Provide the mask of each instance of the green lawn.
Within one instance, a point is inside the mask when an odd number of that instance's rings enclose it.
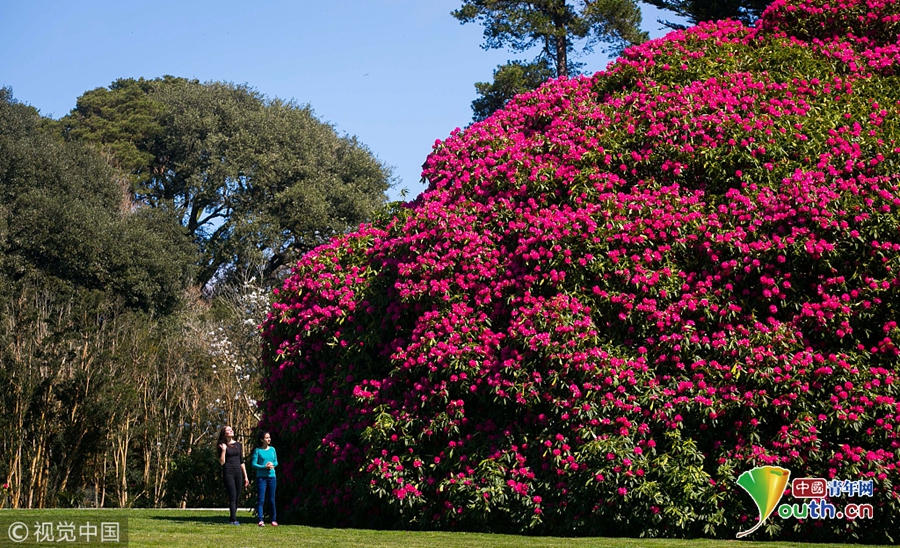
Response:
[[[462,533],[386,531],[343,529],[326,529],[302,526],[257,527],[253,517],[245,512],[241,517],[242,527],[231,526],[226,523],[227,511],[169,510],[115,510],[50,509],[46,510],[0,510],[0,546],[80,546],[72,542],[59,542],[40,544],[25,542],[17,544],[10,541],[7,531],[10,524],[18,521],[33,527],[36,522],[70,522],[79,527],[89,523],[112,522],[127,523],[128,547],[142,547],[238,548],[245,547],[275,548],[314,547],[431,548],[492,547],[627,548],[708,548],[728,546],[746,546],[750,542],[753,548],[783,548],[805,546],[816,547],[863,546],[843,544],[814,544],[709,540],[655,540],[608,538],[564,538]],[[113,547],[117,544],[94,542],[95,546]]]

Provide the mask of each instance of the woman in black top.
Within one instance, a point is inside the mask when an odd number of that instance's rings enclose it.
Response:
[[[223,468],[223,479],[229,500],[230,518],[229,524],[240,525],[236,515],[238,500],[244,487],[250,485],[243,459],[242,447],[240,443],[234,440],[234,432],[230,426],[224,426],[220,432],[218,442],[219,461]]]

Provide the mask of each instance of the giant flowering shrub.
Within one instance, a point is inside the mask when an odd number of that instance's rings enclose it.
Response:
[[[548,83],[488,118],[437,142],[424,167],[430,189],[386,220],[364,227],[308,254],[284,283],[263,329],[267,397],[264,424],[276,433],[283,464],[281,489],[296,520],[320,524],[508,531],[556,534],[732,537],[758,518],[752,500],[734,483],[741,471],[773,463],[802,476],[874,481],[874,509],[874,520],[786,520],[773,516],[756,537],[900,541],[900,350],[900,79],[900,3],[884,0],[778,0],[752,29],[731,21],[700,25],[630,49],[603,74]]]

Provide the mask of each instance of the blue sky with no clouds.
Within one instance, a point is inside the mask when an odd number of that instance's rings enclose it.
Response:
[[[412,198],[425,188],[419,181],[422,164],[436,139],[444,139],[455,128],[470,124],[475,81],[490,81],[494,68],[512,58],[532,58],[500,50],[482,50],[482,28],[475,24],[462,25],[449,14],[461,5],[461,0],[369,0],[289,1],[179,0],[0,0],[0,86],[11,86],[15,98],[55,118],[65,115],[82,93],[126,77],[152,78],[164,75],[247,84],[268,96],[310,104],[319,118],[334,125],[339,133],[355,135],[382,161],[392,166],[399,184],[388,194],[395,199],[404,187]],[[666,33],[657,19],[672,19],[671,15],[643,4],[643,27],[655,38]],[[603,70],[611,59],[599,51],[580,59],[589,72]]]

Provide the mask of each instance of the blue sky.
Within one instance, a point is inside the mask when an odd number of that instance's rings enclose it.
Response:
[[[482,27],[476,24],[462,25],[449,14],[461,5],[461,0],[313,0],[251,2],[228,0],[0,0],[0,86],[11,86],[15,99],[38,108],[42,114],[56,118],[67,114],[84,91],[106,86],[119,77],[152,78],[164,75],[247,84],[266,95],[310,104],[320,119],[333,124],[339,133],[355,135],[381,160],[392,167],[399,184],[388,195],[397,199],[400,188],[407,188],[410,199],[426,188],[419,182],[421,167],[436,140],[471,122],[471,102],[475,97],[474,82],[491,80],[494,68],[511,58],[530,58],[534,55],[514,55],[504,50],[482,50]],[[656,19],[672,17],[644,4],[643,27],[655,38],[666,33]],[[581,58],[590,72],[603,70],[611,59],[600,52]]]

